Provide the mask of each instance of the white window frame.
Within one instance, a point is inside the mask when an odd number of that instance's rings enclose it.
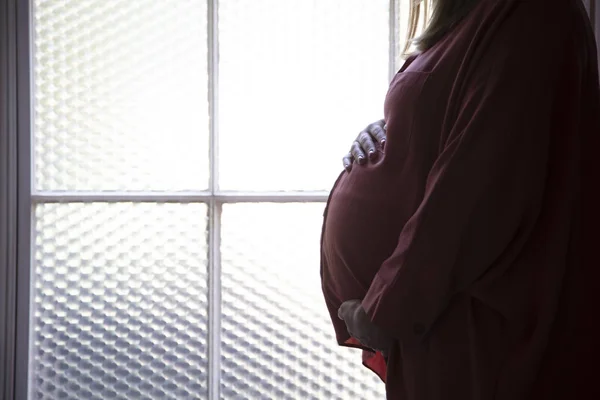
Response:
[[[0,322],[0,398],[8,400],[22,400],[28,397],[29,349],[31,315],[30,308],[32,249],[32,218],[34,206],[41,203],[91,202],[206,203],[209,210],[208,233],[209,250],[208,259],[208,400],[220,399],[221,302],[220,225],[223,204],[270,202],[274,203],[317,202],[327,201],[328,191],[246,192],[220,190],[218,183],[218,96],[219,90],[218,59],[219,49],[218,26],[218,0],[207,0],[208,21],[209,125],[209,188],[204,191],[178,192],[66,192],[36,191],[34,187],[32,149],[32,75],[31,13],[33,0],[0,0],[0,125]],[[396,73],[399,51],[399,0],[389,0],[390,14],[389,79]]]

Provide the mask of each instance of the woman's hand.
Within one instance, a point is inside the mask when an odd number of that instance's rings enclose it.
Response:
[[[368,316],[362,307],[360,300],[351,300],[343,303],[338,311],[338,317],[345,322],[348,332],[354,338],[358,340],[361,344],[374,350],[379,351],[386,355],[393,343],[393,338],[385,333],[371,322]]]
[[[367,154],[370,160],[374,160],[377,156],[375,143],[379,143],[382,148],[384,146],[386,139],[386,126],[384,120],[380,120],[369,125],[361,132],[353,143],[350,151],[343,159],[344,168],[348,171],[350,171],[354,162],[357,162],[362,165],[367,161]]]

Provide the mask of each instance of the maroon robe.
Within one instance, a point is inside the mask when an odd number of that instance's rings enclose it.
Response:
[[[333,189],[325,211],[321,251],[322,288],[339,344],[363,348],[363,362],[385,381],[388,399],[438,400],[600,399],[600,259],[595,238],[600,237],[600,169],[596,155],[600,150],[600,108],[597,58],[593,34],[580,0],[480,0],[469,15],[431,49],[409,58],[390,85],[383,112],[388,128],[385,149],[378,149],[379,159],[341,174]],[[396,339],[387,360],[351,338],[336,312],[343,301],[359,298],[372,321]]]

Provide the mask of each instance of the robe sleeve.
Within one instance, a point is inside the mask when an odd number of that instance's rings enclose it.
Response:
[[[462,83],[458,77],[455,83],[464,87],[455,103],[457,111],[449,128],[447,138],[428,176],[425,193],[421,204],[402,230],[396,249],[380,268],[363,300],[363,307],[374,323],[407,344],[420,342],[447,307],[453,296],[465,290],[488,271],[514,255],[516,241],[530,230],[539,212],[544,190],[548,159],[552,114],[560,111],[553,108],[568,46],[565,29],[552,26],[551,18],[546,22],[541,21],[544,15],[532,20],[531,13],[525,11],[510,17],[485,46],[486,50],[472,66]],[[549,29],[554,29],[556,34],[549,34]]]

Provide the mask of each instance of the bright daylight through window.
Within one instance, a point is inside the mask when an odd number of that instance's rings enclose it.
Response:
[[[32,78],[32,241],[28,394],[30,399],[382,399],[384,385],[360,364],[360,352],[337,347],[321,294],[318,249],[322,213],[328,190],[342,167],[341,158],[360,129],[382,117],[382,104],[398,52],[398,6],[394,0],[134,0],[34,0],[31,8]]]

